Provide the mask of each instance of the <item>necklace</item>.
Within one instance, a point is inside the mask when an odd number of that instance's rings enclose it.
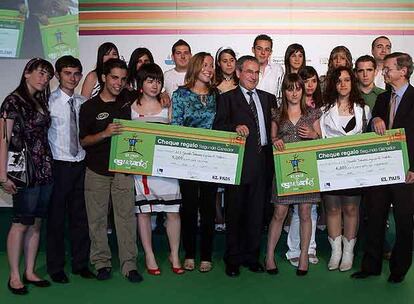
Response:
[[[338,101],[337,105],[338,109],[338,113],[343,115],[347,115],[351,114],[351,109],[348,104],[344,105],[341,105]]]
[[[205,106],[207,105],[208,95],[209,94],[199,94],[198,97],[199,101]]]
[[[225,81],[231,81],[233,79],[233,75],[229,76],[223,74],[223,77]]]

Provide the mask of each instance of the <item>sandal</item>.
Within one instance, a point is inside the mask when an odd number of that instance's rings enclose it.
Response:
[[[318,264],[319,260],[317,256],[314,254],[309,254],[309,262],[312,264]]]
[[[195,268],[195,260],[193,259],[185,259],[184,264],[184,269],[188,271],[193,271]]]
[[[211,271],[213,267],[212,266],[212,262],[208,261],[201,261],[199,268],[199,271],[203,273],[205,273]]]
[[[289,260],[290,264],[295,267],[298,267],[299,263],[299,257],[295,257],[290,259]]]

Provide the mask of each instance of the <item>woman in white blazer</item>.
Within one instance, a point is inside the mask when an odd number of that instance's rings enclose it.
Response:
[[[321,134],[323,138],[327,138],[359,134],[364,132],[371,115],[369,108],[360,95],[357,85],[357,81],[351,69],[347,67],[339,67],[332,74],[326,86],[323,113],[320,119]],[[356,240],[356,236],[358,228],[359,208],[361,197],[360,191],[353,189],[332,191],[323,193],[323,200],[325,204],[326,210],[328,233],[328,239],[331,245],[332,249],[331,257],[328,266],[329,270],[336,270],[339,266],[340,271],[346,271],[352,268],[353,258],[353,250]]]

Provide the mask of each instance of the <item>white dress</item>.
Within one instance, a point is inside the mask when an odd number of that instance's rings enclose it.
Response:
[[[152,176],[136,175],[134,176],[135,190],[135,207],[135,212],[138,213],[165,212],[179,212],[181,201],[181,194],[178,180],[173,178],[156,177]],[[137,113],[131,109],[131,116],[132,120],[137,120],[147,122],[162,123],[167,124],[169,123],[168,112],[168,108],[163,108],[161,112],[157,114],[149,116],[142,115]]]

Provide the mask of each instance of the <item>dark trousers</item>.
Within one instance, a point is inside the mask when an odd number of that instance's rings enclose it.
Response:
[[[260,251],[260,244],[263,221],[264,207],[267,195],[266,190],[266,176],[258,176],[252,183],[228,187],[228,194],[229,198],[225,207],[226,217],[226,247],[224,260],[228,264],[238,266],[244,264],[248,265],[258,262]]]
[[[181,217],[183,245],[185,252],[185,257],[189,259],[194,259],[196,254],[198,211],[200,214],[200,257],[201,261],[211,261],[212,257],[213,244],[215,220],[215,208],[217,185],[212,183],[184,180],[180,180],[180,186],[182,197]]]
[[[50,275],[63,270],[65,262],[65,240],[64,236],[65,226],[65,218],[68,217],[68,224],[69,238],[71,245],[71,257],[72,271],[76,272],[88,266],[90,243],[88,228],[88,223],[85,204],[84,193],[85,166],[84,162],[76,162],[54,161],[53,166],[53,174],[54,184],[49,209],[47,225],[47,270]]]
[[[414,185],[400,184],[392,185],[368,188],[366,192],[366,209],[368,217],[366,237],[366,247],[361,266],[362,270],[376,274],[381,273],[386,222],[391,202],[394,205],[393,210],[396,228],[396,237],[389,265],[391,274],[398,276],[403,276],[407,273],[412,262],[413,235],[414,193]]]

